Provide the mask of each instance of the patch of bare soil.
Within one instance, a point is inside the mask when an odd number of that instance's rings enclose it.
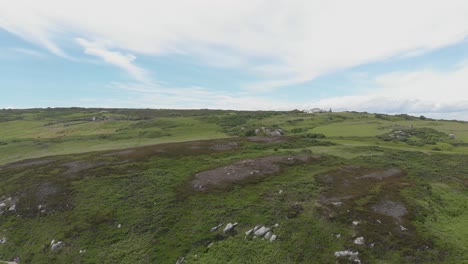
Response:
[[[283,143],[288,141],[287,138],[286,138],[282,136],[254,136],[252,137],[248,137],[248,140],[252,142],[256,142],[273,143]]]
[[[199,191],[204,191],[212,187],[223,185],[227,183],[232,183],[251,178],[274,174],[280,171],[282,165],[292,165],[306,162],[313,159],[318,159],[320,156],[269,156],[267,157],[263,157],[239,161],[227,166],[222,167],[198,173],[194,177],[194,179],[191,183],[193,188]]]
[[[384,178],[391,177],[400,176],[404,173],[401,170],[392,168],[387,170],[381,171],[372,172],[361,176],[357,177],[357,179],[362,179],[371,178],[381,180]]]
[[[384,185],[388,183],[398,182],[404,174],[404,172],[398,169],[390,168],[392,169],[374,169],[364,168],[357,166],[345,166],[328,174],[318,176],[318,181],[331,187],[319,197],[322,203],[326,203],[347,200],[359,197],[367,193],[369,190],[368,188],[377,185]]]
[[[69,162],[62,164],[62,165],[68,168],[68,169],[60,175],[65,176],[73,176],[79,173],[80,172],[100,166],[105,165],[113,164],[115,163],[105,162],[91,162],[79,160],[75,161]]]
[[[37,160],[27,160],[19,162],[17,162],[1,166],[0,167],[0,171],[4,169],[17,168],[28,167],[30,166],[45,165],[53,162],[57,160],[51,159],[39,159]]]
[[[365,168],[357,166],[347,166],[316,177],[317,181],[323,185],[323,190],[319,197],[316,210],[325,218],[331,221],[336,221],[353,229],[352,237],[347,238],[349,242],[348,247],[359,251],[365,248],[379,252],[390,250],[401,250],[407,248],[413,249],[413,251],[405,251],[404,255],[409,263],[423,262],[424,253],[433,250],[432,242],[417,233],[411,221],[414,214],[400,193],[403,188],[411,186],[412,182],[406,179],[404,171],[394,168],[387,169],[383,168]],[[365,244],[355,243],[356,239],[362,237]]]
[[[228,139],[204,140],[184,142],[166,143],[154,145],[138,147],[129,149],[109,152],[101,156],[116,156],[130,160],[140,160],[157,155],[166,155],[177,156],[210,154],[214,151],[226,151],[238,148],[243,140],[239,138],[232,138]]]
[[[127,155],[132,153],[136,150],[132,149],[125,149],[127,150],[122,150],[109,153],[108,153],[101,156],[107,157],[112,156],[116,156]]]
[[[396,202],[389,200],[383,200],[376,204],[376,205],[372,206],[372,210],[378,213],[393,217],[394,218],[400,222],[402,221],[402,217],[407,213],[407,210],[404,204],[400,202]]]
[[[235,149],[240,145],[236,142],[227,142],[229,143],[221,144],[215,144],[210,147],[210,149],[217,151],[222,151]]]

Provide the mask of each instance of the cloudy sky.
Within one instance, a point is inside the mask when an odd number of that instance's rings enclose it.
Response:
[[[351,1],[323,0],[134,0],[130,1],[90,0],[71,1],[57,0],[0,0],[0,108],[57,107],[62,106],[158,108],[272,109],[285,110],[319,107],[328,109],[423,115],[431,117],[468,120],[468,0],[355,0]]]

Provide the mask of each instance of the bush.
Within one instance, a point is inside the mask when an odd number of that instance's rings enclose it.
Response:
[[[307,138],[320,139],[325,138],[327,137],[323,134],[319,133],[309,133],[304,135],[303,134],[302,138]]]

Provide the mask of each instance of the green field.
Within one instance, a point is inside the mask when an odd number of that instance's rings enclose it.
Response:
[[[248,112],[200,110],[100,109],[64,108],[56,109],[0,110],[0,240],[0,260],[10,261],[19,256],[21,263],[177,263],[340,263],[386,263],[468,263],[468,122],[423,119],[405,115],[393,116],[354,112],[307,114],[298,111],[282,112]],[[255,237],[245,233],[257,225],[270,228],[277,240],[271,241],[262,235]],[[194,184],[200,175],[209,175],[202,190]],[[337,255],[341,251],[359,252],[354,257]],[[270,136],[267,131],[281,129],[283,136]],[[238,223],[231,231],[223,232],[227,223]],[[221,224],[218,230],[210,230]]]

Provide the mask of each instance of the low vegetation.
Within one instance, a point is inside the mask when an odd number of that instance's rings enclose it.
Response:
[[[468,263],[468,166],[468,122],[442,121],[404,115],[393,116],[356,113],[246,112],[198,110],[74,109],[0,110],[0,260],[11,261],[18,256],[21,263],[341,263]],[[282,129],[283,136],[255,135],[255,128]],[[262,226],[272,231],[269,236],[245,234],[256,226]],[[223,231],[228,223],[238,223],[228,231]]]

